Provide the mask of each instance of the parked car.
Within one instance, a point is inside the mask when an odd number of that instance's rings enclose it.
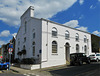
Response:
[[[97,61],[97,63],[100,59],[100,53],[95,53],[97,54],[92,54],[89,56],[91,61]]]
[[[70,65],[78,65],[76,64],[80,65],[84,64],[82,63],[84,62],[88,64],[90,64],[90,58],[85,55],[87,54],[83,53],[73,53],[71,54],[70,55]]]
[[[0,61],[0,70],[7,69],[9,66],[9,62],[6,62]]]

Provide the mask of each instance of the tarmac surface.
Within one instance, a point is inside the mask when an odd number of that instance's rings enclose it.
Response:
[[[41,69],[35,70],[28,70],[17,67],[12,66],[11,69],[11,70],[6,71],[8,70],[4,70],[0,71],[0,76],[100,76],[100,62],[93,62],[90,64],[84,64],[81,66],[73,66],[65,65],[59,66],[48,68]]]

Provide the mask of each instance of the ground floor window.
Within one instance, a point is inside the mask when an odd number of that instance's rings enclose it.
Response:
[[[79,46],[80,45],[76,44],[76,52],[79,53]]]
[[[35,46],[33,46],[33,56],[35,56]]]
[[[52,53],[57,53],[57,43],[58,42],[54,41],[52,43]]]
[[[86,55],[87,52],[87,46],[85,44],[84,49]]]

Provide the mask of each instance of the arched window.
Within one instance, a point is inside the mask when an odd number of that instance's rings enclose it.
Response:
[[[57,53],[57,43],[58,42],[54,41],[52,43],[52,53]]]
[[[33,56],[35,56],[35,42],[32,43],[33,47]]]
[[[69,39],[69,31],[66,31],[65,34],[65,39]]]
[[[79,46],[80,45],[76,44],[76,52],[79,53]]]
[[[84,49],[86,55],[87,53],[87,46],[85,44]]]
[[[84,37],[84,42],[87,42],[87,38],[85,34]]]
[[[80,34],[76,33],[76,41],[79,41],[79,35]]]
[[[56,38],[57,34],[57,30],[54,26],[52,29],[52,36],[55,36]]]

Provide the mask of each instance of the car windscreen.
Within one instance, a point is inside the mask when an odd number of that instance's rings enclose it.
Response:
[[[96,54],[96,56],[100,56],[100,54]]]

